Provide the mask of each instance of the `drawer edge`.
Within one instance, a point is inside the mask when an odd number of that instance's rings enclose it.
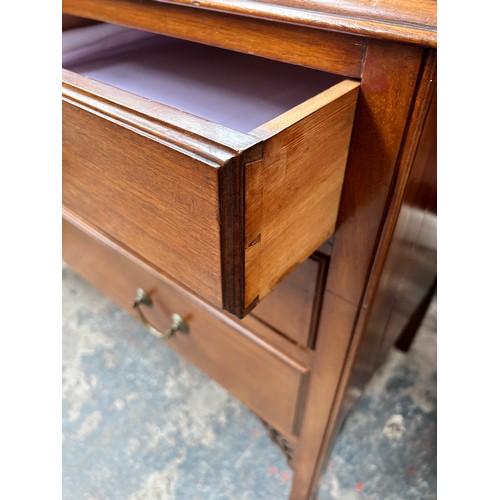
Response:
[[[262,141],[257,138],[232,130],[221,125],[145,98],[78,74],[63,68],[62,98],[67,102],[163,144],[214,167],[221,167],[233,158],[250,149],[252,153],[247,152],[247,158],[253,154],[259,158],[262,154],[262,148],[253,148]]]
[[[245,304],[252,304],[263,299],[280,282],[332,235],[335,230],[359,89],[359,82],[345,80],[292,109],[286,113],[251,132],[264,141],[264,154],[260,160],[247,164],[245,172],[247,188],[245,206]]]

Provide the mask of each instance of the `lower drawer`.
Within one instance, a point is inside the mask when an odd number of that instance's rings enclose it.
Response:
[[[207,305],[178,286],[166,280],[139,260],[88,227],[75,221],[63,220],[63,258],[77,272],[121,306],[133,313],[131,306],[137,286],[143,288],[152,299],[152,306],[140,306],[143,313],[149,322],[160,331],[166,331],[171,325],[171,315],[176,312],[184,319],[190,330],[186,333],[178,332],[167,341],[169,345],[227,389],[275,429],[288,436],[297,436],[300,427],[302,403],[307,387],[309,369],[307,365],[278,349],[222,312]]]

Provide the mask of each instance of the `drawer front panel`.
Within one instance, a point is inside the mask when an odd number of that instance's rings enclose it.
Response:
[[[85,219],[132,251],[217,304],[221,304],[220,234],[218,184],[217,169],[206,166],[187,156],[94,114],[64,102],[63,107],[63,203],[65,207]]]
[[[304,364],[271,346],[223,313],[208,306],[176,286],[160,278],[157,274],[134,257],[127,254],[87,226],[84,230],[63,219],[63,257],[74,269],[125,309],[132,312],[130,305],[138,286],[149,292],[154,306],[142,308],[149,322],[163,332],[171,325],[170,315],[179,313],[189,325],[189,334],[178,333],[168,340],[168,345],[192,362],[227,389],[272,426],[287,435],[297,435],[300,427],[302,402],[306,391],[309,369]]]

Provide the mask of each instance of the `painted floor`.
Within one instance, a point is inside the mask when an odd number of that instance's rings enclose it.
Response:
[[[260,420],[227,392],[151,335],[134,319],[81,279],[68,266],[63,266],[63,500],[222,500],[287,500],[292,474],[281,451],[270,440]],[[393,350],[348,417],[338,437],[319,487],[318,499],[355,500],[436,499],[436,304],[434,300],[412,347],[408,354]]]

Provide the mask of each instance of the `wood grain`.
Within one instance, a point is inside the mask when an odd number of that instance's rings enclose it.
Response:
[[[249,304],[266,296],[280,280],[305,259],[334,232],[357,97],[359,83],[346,80],[249,133],[265,141],[263,159],[246,166],[245,259],[245,303]]]
[[[217,169],[164,147],[112,122],[65,103],[63,107],[63,205],[118,241],[128,249],[214,303],[222,306],[222,285],[220,265],[221,260],[218,182]]]
[[[435,48],[437,44],[437,6],[435,0],[335,0],[326,2],[322,0],[276,0],[272,1],[252,0],[197,0],[194,4],[193,0],[158,0],[164,3],[194,5],[201,8],[278,21],[355,34],[380,39],[411,43]]]
[[[416,150],[410,151],[409,163],[415,154],[411,169],[405,170],[408,176],[403,175],[399,182],[405,184],[403,202],[396,210],[397,203],[393,210],[398,214],[396,223],[389,217],[386,223],[394,231],[387,250],[387,254],[371,304],[363,332],[350,373],[346,392],[349,396],[342,404],[339,413],[341,420],[373,373],[384,360],[390,347],[399,341],[401,333],[405,334],[405,348],[418,327],[435,289],[436,269],[436,149],[437,138],[436,129],[436,105],[435,94],[430,106],[429,101],[434,85],[428,74],[433,72],[431,63],[422,77],[425,84],[419,94],[429,94],[417,108],[420,112],[415,114],[406,145],[412,142]],[[427,109],[427,116],[422,130],[422,122]],[[396,193],[394,200],[399,199]]]
[[[292,25],[204,10],[195,9],[181,5],[170,5],[148,0],[139,2],[132,0],[62,0],[63,13],[114,23],[246,53],[327,71],[350,77],[360,77],[366,44],[365,40],[359,37]]]
[[[198,0],[146,1],[118,0],[62,0],[65,13],[121,24],[362,79],[338,216],[334,235],[322,249],[331,256],[325,292],[316,290],[317,340],[306,340],[314,351],[287,340],[287,333],[295,328],[282,312],[271,313],[274,329],[250,314],[241,321],[209,306],[161,274],[131,251],[84,224],[85,231],[66,239],[65,252],[85,276],[92,276],[109,295],[119,297],[123,304],[131,299],[122,292],[140,277],[160,299],[149,313],[152,321],[164,327],[172,306],[194,316],[196,325],[195,346],[184,344],[187,338],[174,339],[172,346],[223,383],[295,445],[291,499],[312,499],[337,427],[349,403],[349,388],[359,389],[403,325],[432,274],[432,252],[426,246],[435,206],[432,125],[423,125],[435,85],[435,51],[422,48],[436,46],[435,2],[431,0],[355,0],[324,2],[317,0]],[[236,311],[245,312],[307,256],[295,250],[321,244],[315,230],[336,213],[336,207],[324,212],[315,206],[317,193],[331,201],[328,190],[308,185],[309,178],[324,181],[314,159],[334,161],[327,156],[309,154],[307,146],[314,147],[318,133],[309,135],[300,122],[322,118],[326,107],[300,116],[282,117],[257,131],[258,137],[226,137],[225,130],[178,115],[179,127],[167,126],[161,109],[154,106],[143,114],[131,113],[120,96],[93,107],[96,88],[83,97],[67,93],[68,102],[144,138],[212,166],[219,173],[198,178],[210,195],[199,202],[219,207],[219,241],[207,227],[219,249],[220,269],[218,299]],[[124,257],[124,266],[111,280],[102,276]],[[83,206],[95,187],[89,181],[81,193]],[[309,311],[310,288],[298,301]],[[189,257],[195,261],[207,253],[205,247]],[[267,376],[251,380],[256,367]],[[312,227],[310,242],[298,241]],[[213,230],[216,219],[210,211],[209,224]],[[325,118],[324,126],[333,131],[335,126]],[[297,225],[286,219],[297,212]],[[206,327],[211,346],[201,333]],[[242,363],[228,362],[231,356]],[[420,272],[430,263],[429,272]],[[99,251],[90,250],[98,243]]]
[[[134,297],[136,287],[141,287],[149,292],[153,300],[153,307],[143,309],[149,321],[162,331],[170,327],[170,315],[175,312],[181,315],[189,326],[189,334],[177,334],[168,341],[168,345],[197,366],[228,390],[273,427],[288,436],[296,435],[300,426],[302,392],[307,391],[308,368],[298,361],[277,350],[230,318],[209,307],[174,284],[164,279],[147,266],[84,224],[74,225],[77,219],[73,219],[73,224],[63,219],[63,257],[75,270],[126,310],[132,313],[130,304]]]
[[[413,313],[434,287],[437,271],[437,217],[436,210],[437,188],[437,109],[436,96],[435,92],[416,151],[412,169],[407,180],[401,207],[393,231],[384,266],[373,302],[371,313],[365,329],[365,337],[369,336],[374,337],[373,332],[379,333],[377,345],[374,345],[369,356],[364,351],[360,352],[355,368],[359,379],[358,386],[366,381],[366,369],[371,357],[374,369],[379,365],[386,354],[389,347],[393,345],[412,318]],[[365,360],[365,371],[357,368]],[[414,329],[419,327],[416,323]]]
[[[408,117],[406,131],[401,146],[398,167],[393,185],[388,212],[384,220],[381,238],[362,302],[366,306],[360,308],[355,322],[355,326],[346,349],[346,356],[341,374],[336,375],[338,380],[329,421],[317,464],[317,475],[321,469],[321,462],[331,449],[332,437],[340,422],[340,415],[345,413],[345,405],[356,363],[362,344],[371,341],[366,329],[372,311],[372,307],[391,243],[406,187],[414,167],[420,169],[415,163],[415,155],[420,139],[435,87],[436,55],[435,51],[429,51],[422,56],[422,71],[416,89],[412,107]],[[424,270],[428,264],[423,263]],[[430,143],[435,143],[435,137]]]
[[[350,149],[332,254],[332,258],[327,284],[328,289],[353,304],[358,304],[368,276],[391,188],[400,149],[420,72],[423,50],[417,47],[394,45],[378,42],[371,42],[367,52],[355,123],[353,130]]]
[[[291,497],[296,500],[313,497],[318,478],[325,464],[339,416],[342,398],[345,392],[352,362],[356,357],[363,330],[357,319],[366,315],[369,300],[365,302],[363,295],[376,251],[381,230],[387,215],[385,208],[397,178],[404,178],[412,162],[401,156],[408,124],[419,117],[414,103],[420,81],[423,51],[416,47],[392,45],[374,41],[369,44],[361,88],[340,210],[337,230],[335,235],[316,346],[316,355],[312,372],[302,430],[294,455],[294,467],[295,475]],[[419,132],[418,128],[411,132],[411,137]]]

